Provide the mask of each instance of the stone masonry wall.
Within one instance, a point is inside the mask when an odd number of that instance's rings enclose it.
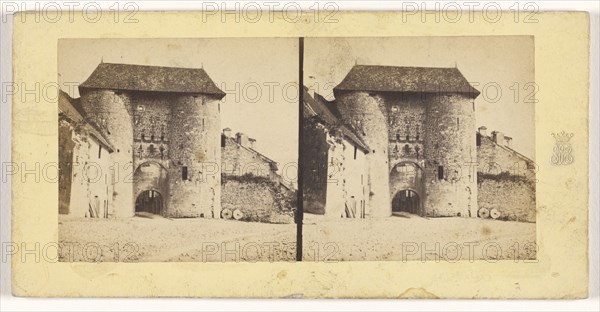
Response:
[[[536,222],[535,185],[522,181],[516,181],[509,178],[500,180],[488,179],[480,179],[479,187],[478,200],[479,207],[490,210],[497,209],[500,213],[500,219],[505,220],[525,222]]]
[[[272,223],[292,223],[293,219],[292,204],[295,194],[264,177],[248,176],[235,176],[225,177],[223,181],[222,190],[223,194],[222,207],[231,211],[240,210],[244,215],[241,221],[248,221]]]

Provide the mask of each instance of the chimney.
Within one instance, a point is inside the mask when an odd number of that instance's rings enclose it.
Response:
[[[308,94],[313,98],[315,98],[315,91],[318,86],[316,80],[314,76],[308,76],[306,84]]]
[[[236,142],[240,145],[244,147],[249,147],[248,136],[243,133],[238,132],[236,135]]]
[[[512,147],[512,137],[505,136],[504,138],[505,140],[505,145],[508,147]]]
[[[487,136],[487,127],[483,126],[482,126],[478,128],[478,130],[480,134],[480,135],[485,136]]]
[[[493,131],[492,134],[492,141],[499,145],[505,145],[504,134],[501,132],[497,131]]]
[[[227,137],[229,137],[227,138],[231,137],[231,128],[227,128],[223,129],[223,134]]]
[[[249,143],[249,147],[254,150],[256,149],[256,139],[250,138],[248,138]]]

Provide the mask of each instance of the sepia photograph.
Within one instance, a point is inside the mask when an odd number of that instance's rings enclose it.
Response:
[[[534,42],[531,36],[458,37],[305,38],[303,145],[300,152],[303,175],[304,243],[305,261],[316,259],[320,250],[312,246],[326,246],[330,260],[420,260],[425,261],[499,259],[536,259],[536,180],[534,120],[535,87],[534,80]]]
[[[293,223],[297,197],[298,106],[298,42],[296,38],[234,38],[230,39],[65,39],[59,41],[58,83],[66,88],[59,95],[59,241],[66,246],[60,261],[204,261],[286,261],[295,258],[296,229]]]
[[[536,174],[534,131],[535,84],[534,79],[533,36],[499,37],[434,37],[238,39],[72,39],[59,41],[59,84],[66,87],[59,95],[59,238],[64,247],[61,261],[124,261],[322,261],[427,260],[536,259]],[[299,57],[303,59],[303,89],[298,89]],[[294,218],[301,210],[302,227],[296,228]],[[298,114],[300,92],[303,103],[301,121]],[[302,194],[302,208],[298,209],[298,186]],[[303,185],[298,185],[298,169]]]

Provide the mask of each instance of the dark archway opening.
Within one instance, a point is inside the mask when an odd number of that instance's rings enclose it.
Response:
[[[141,212],[145,212],[160,215],[163,211],[163,202],[162,195],[157,191],[151,190],[147,190],[139,194],[136,200],[135,207],[135,213]]]
[[[392,206],[392,212],[405,212],[413,214],[419,214],[420,208],[420,199],[418,194],[412,190],[402,190],[397,192],[393,199]]]

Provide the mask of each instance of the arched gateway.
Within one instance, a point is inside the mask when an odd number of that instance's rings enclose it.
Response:
[[[421,168],[414,162],[401,162],[393,167],[390,173],[390,188],[392,200],[391,204],[392,208],[392,212],[405,212],[413,214],[423,214],[421,207],[422,203],[420,194],[423,188],[423,173]]]
[[[144,212],[162,215],[166,213],[167,206],[166,197],[168,193],[168,174],[166,169],[161,164],[151,161],[140,164],[134,173],[135,205],[135,213]]]

